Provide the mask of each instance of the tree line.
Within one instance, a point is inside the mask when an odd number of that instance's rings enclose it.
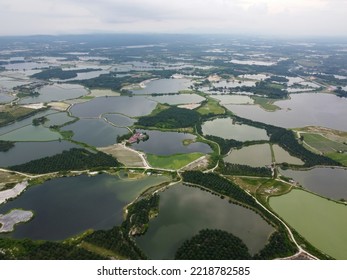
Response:
[[[303,165],[309,167],[319,165],[339,166],[342,164],[338,162],[325,156],[316,154],[308,150],[298,143],[297,139],[295,137],[293,132],[285,129],[278,128],[271,134],[270,139],[271,143],[276,143],[284,149],[288,151],[291,155],[297,157],[301,159],[306,163]]]
[[[148,228],[149,220],[159,212],[159,195],[155,194],[149,197],[142,198],[132,204],[127,208],[128,212],[126,218],[121,225],[110,230],[98,230],[87,236],[83,240],[87,242],[109,250],[125,258],[132,259],[147,259],[146,255],[138,248],[132,237],[132,236],[144,234]]]
[[[287,237],[285,230],[282,226],[275,232],[270,236],[268,243],[263,249],[254,256],[254,259],[267,260],[271,259],[280,258],[286,256],[294,255],[297,251],[297,249]]]
[[[128,212],[127,217],[121,226],[127,230],[132,236],[145,234],[148,228],[150,219],[152,215],[154,216],[158,213],[159,209],[159,194],[155,194],[147,198],[143,198],[128,207]]]
[[[60,154],[35,160],[22,164],[9,167],[10,170],[35,174],[49,173],[51,172],[64,171],[77,170],[96,169],[114,167],[120,166],[120,163],[116,159],[111,156],[101,152],[91,152],[85,149],[73,148],[68,151],[64,151]]]
[[[84,73],[101,70],[100,68],[96,69],[89,68],[85,69],[69,70],[62,70],[62,68],[58,67],[56,68],[50,68],[42,71],[31,76],[31,77],[39,79],[48,80],[54,78],[56,78],[62,80],[74,78],[78,76],[77,74],[80,73]]]
[[[335,90],[333,91],[335,92],[337,96],[347,98],[347,91],[342,89],[342,87],[339,87]]]
[[[269,76],[271,77],[265,79],[266,82],[271,82],[286,83],[290,81],[286,78],[285,77],[272,75],[273,76]]]
[[[180,246],[175,255],[175,259],[184,260],[247,260],[252,258],[248,251],[247,247],[241,239],[228,232],[222,230],[212,229],[205,229],[200,231],[197,235],[186,241]]]
[[[174,106],[162,111],[161,111],[155,115],[151,116],[146,116],[140,117],[136,125],[150,127],[155,127],[167,129],[180,128],[192,127],[199,122],[200,118],[200,114],[195,111],[187,109],[176,107]]]
[[[153,76],[152,75],[137,77],[129,76],[119,77],[118,78],[116,73],[111,73],[107,74],[103,74],[98,77],[85,80],[71,81],[69,82],[71,83],[75,83],[80,84],[91,89],[96,89],[101,88],[106,89],[110,89],[114,91],[118,91],[122,89],[123,86],[131,84],[135,84],[140,83],[147,79],[153,78]]]
[[[293,132],[284,128],[278,127],[255,121],[254,121],[236,116],[233,116],[234,119],[239,122],[248,125],[263,129],[265,129],[270,137],[270,143],[277,144],[287,151],[293,156],[301,159],[305,162],[304,166],[309,167],[320,165],[340,166],[342,164],[325,156],[316,154],[308,150],[298,143]]]
[[[121,257],[134,260],[141,259],[146,259],[146,257],[140,249],[136,245],[134,241],[129,237],[129,233],[125,228],[121,226],[117,226],[109,230],[99,230],[92,233],[84,238],[83,237],[83,241],[90,243],[113,252]]]
[[[210,91],[214,91],[225,92],[227,89],[230,93],[241,92],[251,92],[255,94],[265,96],[269,98],[276,99],[284,99],[288,97],[288,93],[286,90],[282,89],[280,85],[272,83],[269,80],[263,81],[256,82],[256,86],[249,86],[225,87],[214,87],[208,90]]]
[[[185,182],[194,184],[202,186],[206,188],[223,196],[229,197],[242,204],[247,205],[256,209],[260,208],[256,202],[255,202],[254,198],[249,195],[242,189],[238,186],[232,182],[216,174],[212,173],[203,173],[199,171],[187,171],[182,173],[183,181]]]
[[[272,177],[272,172],[270,168],[264,167],[253,167],[246,165],[235,164],[224,162],[220,162],[218,170],[221,174],[227,175],[242,176],[246,176],[267,177]]]
[[[15,146],[15,143],[10,141],[4,141],[0,140],[0,152],[6,152]]]
[[[206,229],[202,230],[196,235],[182,244],[176,252],[175,259],[188,260],[196,260],[200,259],[213,260],[246,260],[250,259],[261,260],[269,260],[283,257],[293,255],[297,252],[296,248],[286,236],[285,230],[282,228],[273,233],[270,237],[265,247],[252,257],[250,254],[247,247],[241,239],[228,232],[221,230],[216,230]]]
[[[105,259],[104,257],[74,245],[66,244],[61,242],[41,241],[33,241],[28,239],[18,240],[6,238],[0,238],[0,260],[101,260]],[[16,248],[15,250],[12,248]]]
[[[231,148],[240,148],[242,147],[244,143],[240,141],[232,139],[225,139],[217,136],[209,135],[205,135],[207,136],[203,136],[207,139],[217,143],[219,146],[221,155],[227,155]]]

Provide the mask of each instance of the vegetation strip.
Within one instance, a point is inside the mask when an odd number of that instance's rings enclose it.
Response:
[[[149,154],[147,154],[147,158],[150,165],[155,168],[157,167],[160,168],[177,170],[185,166],[203,156],[205,154],[199,153],[191,153],[187,154],[178,154],[167,156],[161,156]]]
[[[109,155],[99,152],[94,153],[84,149],[73,148],[68,151],[64,151],[60,154],[36,160],[31,161],[23,164],[10,167],[11,170],[36,174],[48,173],[60,171],[80,170],[91,169],[102,170],[106,168],[115,167],[121,166],[120,164],[116,159]]]

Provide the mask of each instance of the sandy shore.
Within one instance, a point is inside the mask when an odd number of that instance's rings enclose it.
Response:
[[[24,191],[28,185],[28,182],[26,181],[19,183],[14,187],[12,189],[6,190],[0,192],[0,204],[4,203],[7,200],[11,198],[17,197],[20,193]]]
[[[52,109],[60,111],[66,111],[70,106],[71,105],[63,102],[51,102],[47,105],[51,106]]]

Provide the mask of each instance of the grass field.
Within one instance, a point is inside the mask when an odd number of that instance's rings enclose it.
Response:
[[[274,196],[279,196],[288,193],[291,189],[292,187],[288,184],[272,179],[270,179],[259,187],[257,191],[257,196],[259,199],[263,204],[267,204],[268,202],[269,197]]]
[[[6,189],[7,189],[7,184],[11,185],[19,182],[23,180],[24,180],[25,177],[21,175],[16,174],[11,172],[0,171],[0,191]]]
[[[238,177],[226,176],[233,181],[243,189],[254,195],[256,194],[258,188],[263,184],[268,181],[269,181],[269,178],[264,178]]]
[[[208,98],[208,102],[202,106],[197,109],[198,110],[196,111],[202,115],[206,115],[211,113],[214,114],[218,115],[219,114],[223,114],[225,113],[225,109],[219,105],[219,101],[218,101],[214,99]]]
[[[256,104],[260,106],[262,108],[267,111],[275,111],[281,109],[278,106],[273,104],[276,100],[275,99],[271,99],[257,96],[253,96],[251,97],[254,101],[254,104]]]
[[[4,125],[17,119],[28,115],[35,111],[36,110],[28,108],[17,106],[8,106],[4,105],[6,106],[0,106],[0,125]]]
[[[259,178],[235,177],[231,179],[245,190],[249,192],[258,199],[264,204],[267,204],[269,197],[282,195],[287,193],[291,190],[291,186],[281,181],[276,180],[269,178]]]
[[[279,89],[285,89],[285,86],[281,84],[275,83],[271,83],[268,85],[272,88]]]
[[[199,153],[192,153],[188,154],[178,154],[167,156],[162,156],[150,154],[147,154],[147,159],[150,165],[153,167],[168,169],[172,169],[176,170],[181,168],[185,166],[191,162],[203,156],[205,154]]]
[[[151,116],[152,116],[156,115],[162,111],[166,110],[167,109],[171,107],[169,106],[158,103],[156,106],[156,108],[151,112],[152,113],[148,115]]]
[[[328,153],[325,155],[332,159],[338,162],[339,162],[345,166],[347,166],[347,153]]]
[[[64,139],[71,139],[74,135],[73,131],[69,130],[65,131],[59,131],[60,135],[61,134]]]
[[[304,138],[304,142],[305,142],[310,146],[322,153],[324,154],[329,153],[333,153],[342,150],[342,151],[347,150],[347,145],[334,141],[331,140],[319,134],[307,133],[303,133],[301,134]]]
[[[81,99],[90,100],[95,98],[95,97],[90,95],[86,95],[86,96],[81,97]]]

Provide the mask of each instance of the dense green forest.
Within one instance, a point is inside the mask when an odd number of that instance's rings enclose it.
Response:
[[[289,70],[295,66],[294,59],[289,59],[280,61],[274,65],[268,66],[257,65],[235,64],[234,63],[226,64],[224,58],[212,61],[215,68],[207,69],[202,69],[196,68],[192,69],[191,75],[202,76],[206,77],[210,75],[216,74],[222,77],[228,75],[236,76],[246,74],[244,73],[251,74],[266,73],[270,73],[274,75],[287,76],[294,76]],[[205,65],[211,65],[210,61]],[[213,54],[216,55],[216,53]]]
[[[270,142],[279,144],[282,148],[286,150],[293,156],[297,157],[301,159],[306,163],[303,165],[309,167],[319,165],[339,166],[342,164],[324,156],[316,154],[308,150],[298,143],[298,141],[295,137],[293,132],[285,129],[278,129],[272,133],[270,137]]]
[[[31,76],[33,78],[48,80],[54,78],[60,79],[62,80],[69,79],[77,77],[78,72],[79,73],[84,73],[101,70],[100,68],[98,69],[93,69],[89,68],[85,69],[69,70],[62,70],[62,68],[50,68],[46,70],[44,70]]]
[[[212,87],[209,91],[214,91],[225,92],[227,89],[230,93],[241,92],[251,92],[257,95],[265,96],[269,98],[276,99],[283,99],[288,98],[288,92],[284,89],[285,87],[284,85],[276,83],[272,83],[271,81],[267,79],[268,80],[256,82],[256,86],[247,86],[229,87],[229,88],[216,86]]]
[[[9,169],[21,172],[24,172],[36,174],[40,174],[60,171],[81,170],[100,168],[116,167],[121,165],[116,159],[111,156],[101,152],[91,152],[84,149],[73,148],[68,151],[64,151],[60,154],[35,160],[19,165],[9,167]]]
[[[294,255],[297,251],[296,247],[289,241],[283,229],[274,232],[270,237],[268,242],[263,249],[252,257],[249,253],[247,247],[242,240],[228,232],[220,230],[212,230],[207,229],[199,231],[201,232],[189,240],[185,241],[177,251],[174,259],[191,260],[205,259],[218,260],[245,260],[249,259],[264,260],[268,260],[285,257],[290,255]]]
[[[335,92],[337,96],[347,98],[347,91],[344,90],[340,87],[339,87],[333,92]]]
[[[10,141],[4,141],[0,140],[0,152],[6,152],[15,146],[15,143]]]
[[[159,195],[155,194],[147,198],[143,198],[128,207],[128,212],[126,220],[123,222],[122,226],[132,235],[140,235],[144,234],[147,230],[149,225],[148,224],[151,218],[155,217],[158,213],[159,209]]]
[[[256,82],[256,86],[254,87],[242,86],[237,89],[237,90],[242,91],[251,92],[258,95],[262,95],[268,97],[268,98],[279,99],[283,99],[288,98],[288,93],[286,90],[282,89],[283,86],[269,82],[270,81],[259,81],[261,82]]]
[[[235,164],[224,162],[220,162],[218,171],[222,174],[226,175],[245,176],[269,177],[272,177],[272,172],[270,168],[262,167],[252,167],[247,165],[243,165]]]
[[[7,260],[101,260],[106,258],[101,256],[74,245],[70,245],[59,242],[41,241],[33,241],[28,239],[18,240],[11,239],[7,238],[0,238],[0,259]]]
[[[297,249],[288,238],[284,228],[281,225],[281,228],[270,236],[268,244],[258,253],[254,256],[254,259],[261,259],[266,260],[285,257],[290,255],[294,255],[297,251]]]
[[[35,118],[32,120],[32,124],[35,126],[39,126],[39,125],[43,124],[48,121],[48,118],[44,116],[43,117]]]
[[[185,241],[177,251],[174,259],[187,260],[247,260],[252,258],[249,253],[247,247],[241,239],[226,231],[218,230],[205,229],[200,231],[199,233],[189,240]]]
[[[134,241],[130,238],[127,230],[123,227],[115,227],[110,230],[100,230],[96,231],[91,234],[86,236],[82,241],[92,244],[110,251],[122,258],[130,259],[134,260],[139,259],[146,259],[146,257],[139,248],[135,245]]]
[[[275,75],[271,76],[270,77],[265,79],[265,82],[272,82],[283,83],[287,83],[289,81],[286,77],[278,76],[273,76]]]
[[[108,74],[103,74],[98,77],[86,80],[72,81],[70,82],[75,83],[82,84],[82,85],[91,89],[96,89],[101,88],[106,89],[110,89],[114,91],[118,91],[122,89],[122,87],[126,86],[127,85],[140,83],[147,79],[153,78],[153,76],[152,75],[140,76],[132,77],[134,76],[127,76],[117,77],[117,73],[110,73]]]
[[[206,188],[223,196],[227,196],[244,205],[254,207],[252,208],[258,209],[259,207],[257,203],[255,202],[254,198],[249,195],[242,189],[238,186],[229,180],[225,179],[218,175],[213,173],[203,173],[199,171],[187,171],[182,174],[184,182],[190,183],[202,186]]]
[[[167,129],[180,128],[192,127],[199,121],[200,117],[199,113],[192,110],[181,108],[175,107],[171,107],[167,109],[162,111],[161,111],[155,115],[151,116],[145,116],[140,118],[136,124],[136,125],[150,127],[155,127]]]
[[[320,155],[314,153],[308,150],[298,143],[298,141],[295,137],[294,133],[290,130],[283,128],[274,126],[259,122],[254,121],[236,116],[233,116],[234,119],[239,122],[245,124],[263,129],[265,129],[270,137],[270,142],[276,144],[277,144],[287,151],[293,156],[301,159],[305,162],[304,166],[309,167],[319,165],[340,166],[341,164],[327,157]]]
[[[229,152],[231,148],[240,148],[242,147],[244,143],[233,139],[225,139],[217,136],[207,135],[205,136],[203,136],[207,139],[217,143],[219,146],[221,155],[225,155]]]
[[[133,136],[134,133],[133,132],[129,132],[129,133],[121,135],[118,135],[117,138],[117,143],[121,143],[122,141],[127,140],[132,136]]]

